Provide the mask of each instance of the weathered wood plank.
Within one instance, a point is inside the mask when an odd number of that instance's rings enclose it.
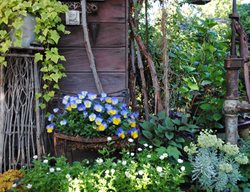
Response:
[[[70,93],[78,93],[81,91],[86,90],[92,92],[97,93],[96,87],[94,81],[93,75],[90,73],[67,73],[67,77],[61,80],[59,84],[61,85],[61,89],[59,89],[63,92]],[[100,73],[100,79],[102,83],[105,92],[107,93],[111,93],[119,91],[120,91],[127,88],[126,87],[125,73],[118,73],[114,74],[110,73]]]
[[[126,0],[107,0],[103,1],[92,1],[97,5],[98,9],[98,10],[96,14],[88,14],[87,20],[89,21],[87,22],[112,22],[125,23],[126,13]],[[64,0],[61,2],[68,2],[66,3],[73,2],[78,2],[80,1],[74,0],[70,1],[68,0]],[[81,9],[79,5],[76,9],[77,10],[81,11]],[[65,16],[62,17],[63,22],[65,22]],[[87,2],[90,3],[90,1]]]
[[[97,71],[100,72],[106,71],[111,72],[111,71],[120,72],[124,72],[126,71],[125,67],[126,67],[124,63],[126,59],[125,50],[125,48],[112,48],[108,49],[102,48],[95,48],[97,49],[93,49],[94,56],[95,56]],[[74,48],[70,48],[68,49],[60,49],[60,53],[65,56],[66,60],[67,61],[63,63],[67,72],[89,72],[91,71],[86,53],[86,51],[84,48],[78,49]]]
[[[91,23],[89,23],[88,27],[90,30],[89,34],[92,48],[99,47],[125,47],[126,43],[126,28],[125,24],[111,23],[99,23],[97,27],[98,28],[97,33],[94,44],[93,37],[93,30],[91,26]],[[80,26],[68,26],[66,27],[71,33],[72,34],[62,36],[62,37],[59,43],[59,47],[84,47],[84,43],[82,27]]]

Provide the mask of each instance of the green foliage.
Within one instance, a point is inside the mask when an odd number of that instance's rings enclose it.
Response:
[[[171,119],[172,118],[166,116],[165,112],[161,112],[157,115],[150,115],[150,119],[151,120],[142,122],[140,125],[142,129],[142,133],[145,138],[144,140],[148,143],[149,143],[163,150],[171,156],[177,159],[181,156],[181,152],[184,146],[187,139],[186,139],[189,133],[194,133],[198,128],[197,126],[192,124],[188,123],[188,118],[186,115],[182,115],[181,118]]]
[[[34,167],[30,169],[23,169],[25,177],[20,184],[28,186],[28,184],[32,185],[31,189],[26,191],[37,191],[44,192],[48,191],[63,192],[89,191],[94,192],[101,192],[114,191],[121,192],[125,191],[134,192],[143,192],[162,191],[166,192],[177,191],[175,192],[181,191],[179,187],[184,181],[185,171],[182,169],[180,164],[173,165],[166,159],[160,159],[157,153],[149,149],[145,149],[136,156],[127,155],[127,151],[123,151],[121,159],[117,161],[112,159],[103,159],[99,158],[91,164],[86,160],[82,163],[75,163],[71,165],[68,164],[64,158],[60,158],[48,157],[42,161],[38,160],[34,160]]]
[[[200,132],[202,133],[198,136],[198,140],[197,144],[191,143],[189,147],[185,147],[184,150],[188,153],[189,157],[192,167],[192,180],[198,180],[199,184],[205,189],[209,191],[222,191],[227,188],[235,186],[240,179],[241,179],[241,175],[239,169],[239,164],[248,164],[248,158],[244,154],[240,153],[238,146],[227,143],[225,144],[222,140],[213,135],[208,132]]]
[[[250,4],[240,4],[242,5],[238,5],[238,10],[237,10],[240,17],[240,21],[242,24],[246,33],[249,35],[250,35],[250,24],[249,26],[250,22]]]
[[[60,62],[66,59],[58,53],[58,49],[54,47],[57,45],[60,38],[60,34],[64,34],[69,33],[65,30],[65,26],[61,24],[60,14],[67,12],[67,6],[56,0],[12,0],[8,1],[1,1],[0,6],[0,53],[4,55],[8,52],[11,46],[22,47],[22,32],[23,18],[29,14],[36,16],[36,25],[35,30],[36,38],[37,42],[42,44],[45,49],[45,54],[37,53],[35,56],[35,62],[41,62],[42,64],[41,70],[42,74],[43,86],[43,92],[41,96],[46,103],[53,97],[55,92],[58,88],[58,80],[65,76],[63,71],[64,67]],[[7,66],[4,56],[0,56],[0,63]],[[13,45],[13,43],[9,34],[14,33],[15,41]],[[42,103],[41,107],[43,108],[46,106]]]

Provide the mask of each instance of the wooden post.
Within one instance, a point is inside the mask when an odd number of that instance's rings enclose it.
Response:
[[[0,66],[0,173],[2,173],[3,160],[4,146],[3,147],[4,141],[4,124],[5,108],[5,103],[4,86],[4,67],[1,63]]]
[[[37,149],[37,154],[40,159],[42,155],[42,151],[41,132],[42,134],[41,125],[41,114],[39,106],[39,99],[35,98],[35,107],[36,123],[36,133]],[[35,94],[41,93],[40,92],[40,83],[39,79],[38,70],[37,62],[34,62],[34,80],[35,90]]]
[[[86,11],[86,0],[81,0],[82,16],[82,25],[84,34],[84,38],[86,50],[90,65],[90,67],[92,71],[94,78],[97,90],[99,94],[103,93],[104,91],[99,77],[97,71],[94,56],[91,47],[89,37],[87,24]]]

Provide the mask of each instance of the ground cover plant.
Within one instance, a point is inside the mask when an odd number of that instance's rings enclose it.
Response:
[[[98,157],[93,163],[86,160],[81,163],[79,162],[74,162],[71,166],[64,157],[54,158],[56,157],[46,157],[41,160],[34,159],[34,167],[31,169],[21,169],[25,176],[20,182],[15,184],[12,189],[14,191],[19,191],[17,186],[26,186],[26,191],[38,191],[43,192],[47,191],[64,192],[68,191],[73,192],[80,191],[89,192],[126,191],[132,192],[135,191],[146,191],[150,192],[155,191],[162,191],[166,192],[175,191],[181,191],[180,185],[184,182],[185,168],[182,164],[183,161],[179,160],[180,164],[176,161],[174,164],[170,162],[166,153],[161,154],[154,151],[150,145],[144,145],[143,147],[137,149],[137,156],[135,153],[124,150],[120,159],[109,158],[103,159]]]

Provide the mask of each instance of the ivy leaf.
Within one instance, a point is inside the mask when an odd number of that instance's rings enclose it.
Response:
[[[212,114],[214,115],[212,116],[215,121],[217,121],[221,119],[222,117],[222,115],[218,113],[214,113],[216,114]]]
[[[210,110],[211,109],[211,105],[207,103],[205,103],[201,105],[200,108],[204,110]]]
[[[57,84],[58,82],[58,81],[61,77],[62,76],[58,73],[54,73],[49,76],[52,78]]]
[[[168,140],[171,140],[174,136],[173,132],[166,132],[165,135]]]
[[[35,95],[36,99],[38,99],[43,95],[40,93],[36,93]]]
[[[43,59],[43,55],[40,53],[36,53],[35,56],[35,62],[42,61]]]
[[[57,44],[58,44],[58,42],[60,38],[60,37],[57,31],[53,30],[51,31],[50,32],[50,36],[53,41]]]

